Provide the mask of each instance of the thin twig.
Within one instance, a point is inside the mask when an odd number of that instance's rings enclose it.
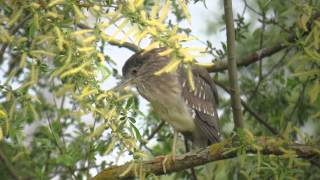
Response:
[[[278,64],[277,62],[274,66],[273,65],[270,69],[266,74],[262,76],[260,80],[258,82],[254,90],[253,91],[253,92],[248,99],[248,102],[250,102],[255,95],[256,95],[258,91],[260,86],[262,83],[274,70],[284,61],[290,50],[291,49],[287,49],[283,55],[278,62]]]
[[[147,140],[151,140],[160,129],[164,126],[165,122],[163,121],[161,121],[161,122],[152,132],[147,138]]]
[[[147,145],[147,141],[151,140],[156,134],[165,124],[164,120],[163,122],[162,120],[161,123],[153,130],[152,130],[151,134],[147,137],[146,141],[141,141],[140,147],[140,149],[142,145],[143,146],[152,154],[153,154],[152,150],[148,147],[147,147],[146,143]]]
[[[265,120],[249,106],[246,102],[241,99],[241,103],[245,110],[249,112],[256,120],[264,126],[272,133],[275,135],[279,135],[279,132],[274,128],[268,124],[266,120]],[[216,84],[224,90],[229,94],[230,94],[230,92],[229,88],[224,85],[224,84],[220,82],[215,80],[215,84]]]
[[[248,4],[247,0],[243,0],[245,5],[245,7],[246,7],[256,14],[261,16],[262,14],[256,10]]]

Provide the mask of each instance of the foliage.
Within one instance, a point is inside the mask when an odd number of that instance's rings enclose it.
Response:
[[[129,158],[140,159],[156,155],[170,153],[172,131],[167,125],[159,130],[152,143],[147,144],[147,139],[160,122],[158,116],[151,111],[146,114],[140,111],[140,102],[134,93],[119,93],[105,89],[101,84],[108,79],[120,77],[114,70],[117,64],[105,46],[115,46],[130,48],[127,43],[149,50],[159,46],[165,46],[169,49],[162,54],[170,55],[172,62],[158,73],[174,71],[181,62],[187,69],[204,50],[215,59],[224,59],[226,52],[225,41],[221,49],[214,47],[208,39],[206,48],[186,46],[186,42],[197,40],[190,29],[180,27],[178,22],[192,20],[187,6],[192,6],[193,2],[178,0],[155,1],[145,0],[112,0],[100,1],[86,0],[80,1],[50,0],[30,0],[26,1],[0,0],[0,62],[1,66],[0,93],[0,177],[7,179],[16,179],[20,177],[27,179],[50,179],[56,177],[63,179],[86,179],[105,168],[118,163],[117,159],[127,153]],[[296,141],[307,144],[320,144],[319,127],[320,87],[319,55],[320,37],[320,20],[314,17],[319,13],[320,2],[295,0],[285,1],[255,0],[257,1],[243,1],[245,6],[243,13],[236,16],[237,53],[239,57],[280,42],[288,44],[288,48],[255,64],[239,69],[242,95],[248,104],[283,136],[286,141]],[[316,179],[320,177],[320,173],[314,173],[316,168],[305,160],[298,159],[293,156],[284,157],[264,156],[244,156],[239,149],[239,158],[213,163],[197,168],[197,173],[205,179],[214,177],[220,179],[239,177],[239,179]],[[232,125],[229,101],[221,90],[221,128],[226,138],[231,135],[230,125]],[[272,135],[247,112],[244,112],[247,131],[242,135],[246,139],[252,135]],[[190,176],[188,170],[170,175],[175,179]],[[209,27],[224,27],[223,20],[217,18],[216,22],[207,23]],[[222,72],[215,75],[216,80],[227,81],[226,72]],[[302,131],[307,124],[311,124],[313,133],[309,134]],[[287,36],[292,33],[297,37],[295,42],[286,42]],[[142,118],[144,125],[138,125]]]

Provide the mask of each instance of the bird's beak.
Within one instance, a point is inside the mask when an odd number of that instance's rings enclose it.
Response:
[[[118,85],[111,89],[114,91],[120,91],[124,90],[128,87],[133,84],[133,80],[135,79],[129,78],[131,79],[122,80]]]

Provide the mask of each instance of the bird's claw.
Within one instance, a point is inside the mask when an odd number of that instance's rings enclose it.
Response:
[[[175,152],[174,154],[171,154],[157,157],[161,159],[161,163],[162,167],[164,173],[166,173],[166,166],[168,165],[172,165],[174,162],[175,164],[176,158]]]

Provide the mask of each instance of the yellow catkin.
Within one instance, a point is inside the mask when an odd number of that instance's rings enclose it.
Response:
[[[13,11],[15,12],[12,14],[8,23],[9,28],[10,27],[19,19],[22,14],[23,10],[23,8],[21,8],[17,11]]]
[[[55,5],[64,3],[64,0],[53,0],[55,1],[51,1],[48,5],[48,7],[51,7]]]

